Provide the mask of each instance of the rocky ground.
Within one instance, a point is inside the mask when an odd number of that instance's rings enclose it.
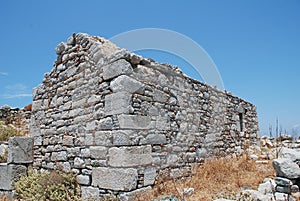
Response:
[[[267,137],[261,137],[260,147],[253,147],[248,150],[248,157],[258,165],[262,165],[271,162],[276,174],[274,177],[265,178],[256,190],[246,186],[241,187],[241,191],[234,194],[228,195],[213,201],[234,201],[236,200],[243,201],[295,201],[300,200],[299,185],[300,187],[300,140],[293,141],[291,136],[286,135],[276,139]],[[154,199],[154,201],[187,201],[192,200],[188,197],[196,192],[194,188],[189,188],[182,191],[186,194],[185,199],[179,198],[180,196],[171,195],[158,199]]]

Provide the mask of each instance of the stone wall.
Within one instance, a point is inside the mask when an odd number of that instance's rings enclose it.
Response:
[[[34,140],[34,167],[39,169],[72,171],[78,174],[77,179],[81,185],[84,199],[88,197],[97,198],[102,194],[109,193],[121,194],[150,186],[154,184],[158,176],[171,177],[177,177],[188,176],[193,165],[201,162],[208,157],[233,155],[240,154],[245,147],[258,143],[258,126],[256,109],[254,105],[230,94],[187,77],[177,68],[170,65],[157,63],[150,59],[145,59],[118,47],[102,38],[79,33],[70,37],[66,43],[60,43],[56,49],[58,57],[51,72],[46,74],[42,84],[34,89],[30,133]]]
[[[0,121],[3,121],[6,125],[10,125],[13,128],[18,132],[24,135],[28,134],[29,132],[30,121],[31,115],[31,105],[29,105],[21,109],[19,108],[12,108],[9,106],[5,105],[0,107]]]
[[[14,192],[13,182],[18,181],[21,176],[26,176],[28,168],[32,166],[33,158],[33,139],[29,137],[14,137],[9,139],[8,146],[8,158],[6,163],[0,163],[0,198],[2,194],[7,196],[8,198],[13,199],[15,193]]]

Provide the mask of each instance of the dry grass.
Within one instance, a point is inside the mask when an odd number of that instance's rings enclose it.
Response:
[[[194,173],[190,179],[174,181],[166,181],[156,185],[152,191],[142,197],[137,198],[137,201],[147,201],[152,200],[155,198],[160,198],[167,195],[173,194],[187,201],[207,201],[227,195],[232,195],[240,192],[241,187],[249,186],[253,189],[257,189],[258,185],[266,178],[272,178],[276,175],[271,164],[271,160],[268,164],[257,164],[253,161],[249,160],[247,156],[245,155],[239,158],[227,159],[222,158],[220,159],[209,160],[204,163],[204,165],[199,166],[194,169]],[[196,193],[189,197],[184,197],[182,192],[184,188],[194,188]]]
[[[213,199],[230,195],[236,194],[240,192],[241,187],[246,186],[250,186],[254,189],[257,189],[258,185],[266,178],[272,178],[276,175],[271,164],[271,160],[268,164],[257,164],[253,161],[249,160],[247,156],[245,155],[239,158],[226,159],[222,158],[220,159],[208,160],[202,165],[194,168],[193,174],[191,178],[174,181],[160,181],[155,185],[154,189],[137,197],[135,201],[150,201],[156,198],[160,198],[172,194],[183,199],[183,198],[187,201],[209,201]],[[192,196],[184,197],[182,192],[184,188],[194,188],[195,192]],[[0,201],[8,201],[8,199],[2,198]]]
[[[0,196],[0,201],[9,201],[9,200],[6,196],[2,196],[1,198]]]

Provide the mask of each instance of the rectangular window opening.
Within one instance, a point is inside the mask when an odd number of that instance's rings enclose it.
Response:
[[[240,132],[243,132],[244,130],[244,118],[243,113],[239,113],[239,122]]]

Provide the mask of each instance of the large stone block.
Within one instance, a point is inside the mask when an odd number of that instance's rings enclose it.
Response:
[[[125,147],[121,147],[117,148],[117,147],[110,148],[108,153],[109,157],[109,159],[108,164],[113,167],[128,167],[143,166],[150,165],[153,163],[153,159],[151,155],[152,150],[150,145],[146,146],[141,146]]]
[[[118,92],[116,93],[110,94],[105,96],[105,111],[106,115],[111,115],[120,114],[124,114],[122,113],[128,114],[131,109],[131,94],[127,92]]]
[[[90,185],[90,176],[86,175],[77,175],[76,180],[79,184],[86,185]]]
[[[160,145],[161,144],[165,144],[167,143],[166,136],[167,135],[161,134],[151,134],[147,135],[147,136],[144,142],[141,143],[146,144],[156,144]]]
[[[123,59],[122,59],[120,60],[119,60],[103,67],[103,76],[104,80],[107,80],[118,76],[121,75],[127,74],[127,75],[132,73],[133,71],[133,69],[130,63]]]
[[[281,151],[280,156],[282,158],[288,158],[292,160],[293,161],[299,161],[300,159],[300,152],[296,150],[283,147]]]
[[[94,187],[87,187],[83,186],[81,187],[82,195],[82,200],[99,200],[99,189]]]
[[[300,177],[300,170],[299,166],[290,159],[278,158],[280,159],[277,159],[273,160],[273,166],[277,174],[277,176],[287,178],[292,180],[293,179],[299,179]]]
[[[162,91],[158,90],[154,90],[153,93],[153,97],[154,101],[156,101],[162,103],[166,103],[168,100],[169,99],[169,95],[166,93]]]
[[[98,130],[111,130],[113,127],[113,121],[111,117],[106,117],[108,118],[100,119],[98,122]]]
[[[136,188],[138,175],[137,170],[132,168],[126,169],[118,169],[112,168],[100,167],[98,168],[94,168],[92,171],[92,184],[93,186],[97,186],[101,188],[106,189],[121,191],[130,191]]]
[[[118,77],[111,82],[110,87],[111,88],[113,92],[126,91],[130,93],[133,93],[142,89],[143,88],[143,84],[140,82],[130,77],[125,75],[122,75]]]
[[[89,145],[107,146],[111,146],[112,144],[112,137],[113,139],[112,131],[96,131],[94,135],[93,142],[93,143]]]
[[[155,169],[156,168],[149,168],[151,169],[146,169],[144,173],[144,186],[152,185],[154,184],[156,179],[157,173]]]
[[[156,124],[156,129],[161,130],[170,130],[170,121],[169,117],[157,117]]]
[[[118,130],[113,132],[113,145],[130,145],[134,142],[131,140],[130,141],[130,137],[131,131],[129,130],[122,130],[118,131]]]
[[[151,117],[147,116],[130,115],[122,114],[118,116],[119,124],[120,128],[123,129],[137,129],[142,130],[153,129],[155,126],[155,122],[153,122],[151,121]]]
[[[7,162],[10,163],[19,163],[17,164],[24,163],[32,163],[33,161],[33,138],[29,137],[12,137],[14,138],[10,138],[8,146],[9,146],[8,153],[8,158]]]
[[[2,164],[4,165],[0,165],[0,189],[5,190],[13,190],[13,182],[18,181],[21,176],[25,176],[27,174],[27,170],[26,166],[21,165],[17,165],[9,164],[11,165]]]
[[[92,158],[99,159],[106,159],[107,155],[107,148],[103,146],[91,146],[90,149],[90,153]]]

